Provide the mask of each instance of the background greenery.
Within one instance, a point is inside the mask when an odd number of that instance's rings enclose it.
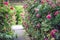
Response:
[[[15,36],[12,30],[11,31],[11,26],[16,24],[14,18],[13,18],[15,11],[16,10],[12,10],[10,5],[9,4],[7,5],[3,3],[4,4],[0,4],[4,6],[0,6],[0,40],[13,40]],[[12,6],[12,8],[13,8],[13,7]]]

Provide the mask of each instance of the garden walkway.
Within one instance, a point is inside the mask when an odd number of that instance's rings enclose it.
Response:
[[[29,37],[24,33],[26,33],[23,27],[21,26],[23,25],[13,25],[12,28],[12,30],[14,30],[18,37],[13,40],[30,40]]]

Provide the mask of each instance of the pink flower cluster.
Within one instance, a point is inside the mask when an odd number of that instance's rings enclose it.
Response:
[[[41,17],[40,14],[36,14],[36,17],[39,18]]]
[[[41,26],[41,24],[39,23],[35,26],[38,28],[42,27]]]
[[[25,4],[24,3],[23,8],[27,8],[28,6],[29,5]]]
[[[4,2],[4,5],[8,5],[9,3],[8,2]]]
[[[54,14],[55,16],[59,14],[59,11],[56,11]]]
[[[50,5],[51,5],[52,8],[55,8],[56,7],[56,3],[55,5],[51,0],[46,0],[46,2]]]
[[[53,37],[55,37],[55,33],[59,31],[55,29],[53,29],[52,31],[51,29],[50,35]]]
[[[52,14],[49,14],[45,17],[49,20],[52,18],[51,15]]]
[[[34,9],[36,13],[40,10],[37,8]]]
[[[49,20],[52,18],[51,14],[49,14],[45,17]],[[54,16],[58,15],[59,13],[59,11],[56,11],[54,14]]]
[[[48,40],[48,38],[43,39],[46,40]]]

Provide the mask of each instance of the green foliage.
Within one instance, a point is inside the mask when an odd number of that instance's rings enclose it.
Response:
[[[59,37],[60,37],[59,33],[60,34],[60,6],[55,5],[58,3],[55,3],[55,1],[53,1],[53,3],[51,4],[48,3],[48,2],[44,2],[44,3],[39,2],[39,0],[35,2],[32,3],[29,3],[29,1],[27,3],[24,7],[26,7],[25,9],[25,11],[27,11],[28,13],[25,14],[25,18],[23,22],[23,25],[25,27],[26,30],[29,34],[32,35],[33,38],[36,38],[37,40],[45,40],[45,38],[47,38],[46,40],[52,40],[52,39],[55,39],[58,40],[58,39],[60,40]],[[55,31],[58,30],[58,32],[55,32]],[[52,4],[55,6],[52,6]],[[27,8],[26,6],[28,6]],[[54,30],[55,28],[56,30]],[[54,33],[57,33],[57,34]],[[58,34],[58,35],[57,34]],[[58,35],[59,35],[59,36]]]
[[[12,17],[14,15],[15,10],[11,10],[10,5],[7,5],[7,6],[4,5],[3,7],[0,7],[0,40],[13,40],[13,35],[14,35],[13,31],[11,30],[11,26],[15,24],[15,22]],[[14,24],[13,23],[14,23]]]
[[[3,0],[0,0],[0,7],[3,6]]]
[[[19,6],[14,6],[16,11],[16,22],[17,20],[16,24],[22,24],[21,16],[19,15],[23,12],[23,8],[20,4]]]

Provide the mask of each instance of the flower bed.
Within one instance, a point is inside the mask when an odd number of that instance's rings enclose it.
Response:
[[[33,40],[37,39],[35,40],[60,40],[60,6],[57,2],[56,4],[56,1],[52,1],[48,0],[44,1],[40,0],[34,0],[32,1],[27,1],[27,4],[24,5],[25,11],[28,11],[28,13],[25,13],[24,17],[25,16],[24,20],[23,18],[23,25],[28,33],[29,33],[31,37],[36,38]]]

